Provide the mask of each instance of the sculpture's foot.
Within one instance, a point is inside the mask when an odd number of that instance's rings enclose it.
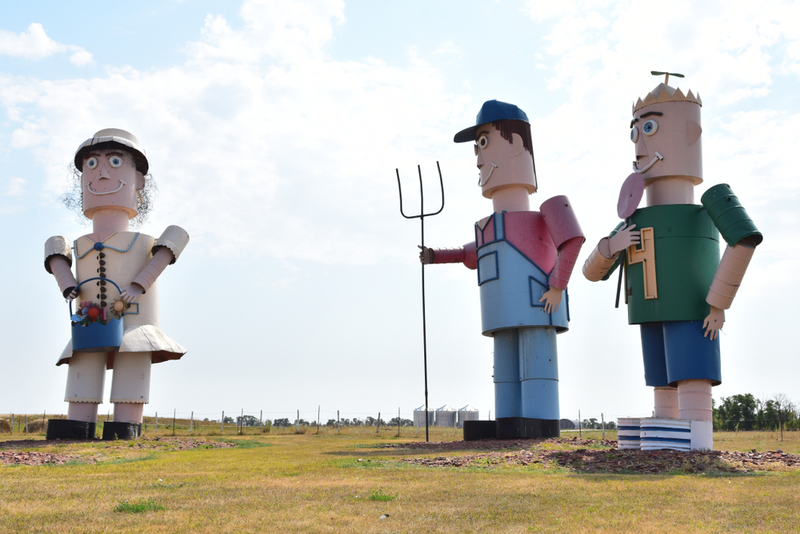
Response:
[[[65,419],[49,419],[47,425],[46,440],[60,439],[65,440],[82,440],[95,439],[96,423],[91,423],[84,421],[80,421]]]
[[[697,421],[661,418],[641,418],[640,423],[640,440],[642,450],[676,450],[680,451],[699,450],[713,450],[713,426],[711,421]],[[620,444],[624,443],[620,439]]]
[[[618,442],[618,449],[623,450],[640,450],[641,446],[641,429],[640,431],[641,418],[626,418],[617,418]]]
[[[522,417],[497,418],[497,438],[501,439],[520,438],[528,439],[558,437],[560,436],[560,421],[557,419],[551,420],[527,418]]]
[[[135,439],[141,436],[142,430],[142,423],[118,422],[106,422],[103,431],[103,440],[114,440],[118,439],[123,440],[128,440]]]
[[[496,439],[497,435],[497,425],[496,421],[490,420],[471,420],[463,422],[463,431],[464,441],[474,441],[484,439]]]

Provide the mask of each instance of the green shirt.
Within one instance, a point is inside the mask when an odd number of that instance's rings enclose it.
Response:
[[[628,221],[636,225],[636,230],[642,231],[642,245],[630,247],[626,253],[626,297],[630,324],[661,321],[703,320],[710,311],[705,299],[720,260],[719,233],[704,208],[698,205],[664,205],[637,209]],[[646,276],[649,298],[645,294],[645,280]]]

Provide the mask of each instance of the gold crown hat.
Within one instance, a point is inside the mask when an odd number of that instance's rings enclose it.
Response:
[[[661,82],[657,87],[648,94],[644,99],[640,98],[632,107],[632,114],[652,104],[668,102],[678,102],[682,101],[695,103],[702,107],[702,102],[699,95],[695,96],[690,89],[687,94],[683,93],[680,88],[674,88]]]
[[[97,149],[109,148],[115,145],[121,146],[125,150],[134,156],[135,165],[137,170],[146,175],[149,169],[149,163],[146,157],[145,150],[140,146],[138,138],[129,132],[125,130],[114,128],[107,128],[96,132],[92,138],[88,139],[80,145],[75,154],[74,161],[76,168],[82,170],[83,161],[85,154],[93,147]]]

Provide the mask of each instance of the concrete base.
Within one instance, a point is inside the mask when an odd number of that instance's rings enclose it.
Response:
[[[138,423],[118,422],[106,422],[103,431],[103,440],[113,440],[117,439],[124,440],[128,440],[135,439],[141,436],[142,428],[142,424]]]
[[[83,421],[78,421],[66,419],[49,419],[47,426],[46,439],[49,440],[61,439],[66,440],[80,440],[95,439],[96,423],[91,423]]]

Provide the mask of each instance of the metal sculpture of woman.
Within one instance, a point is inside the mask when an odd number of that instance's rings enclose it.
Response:
[[[80,145],[74,157],[75,168],[80,172],[80,190],[81,212],[92,221],[93,231],[71,243],[61,236],[51,237],[45,244],[45,269],[54,276],[64,297],[79,304],[72,317],[73,337],[58,360],[57,365],[69,364],[65,401],[69,404],[67,420],[51,419],[48,423],[47,439],[94,438],[98,406],[102,401],[106,369],[113,369],[110,400],[114,405],[114,421],[104,424],[103,439],[130,438],[140,436],[144,404],[149,402],[151,364],[179,358],[187,351],[159,328],[157,279],[166,267],[176,261],[189,240],[188,233],[178,226],[169,226],[158,239],[138,232],[129,231],[129,221],[146,213],[149,208],[147,181],[149,162],[136,137],[124,130],[105,128]],[[108,330],[115,321],[121,321],[121,339],[99,341],[94,345],[77,339],[90,327]],[[75,263],[75,275],[70,269]]]

